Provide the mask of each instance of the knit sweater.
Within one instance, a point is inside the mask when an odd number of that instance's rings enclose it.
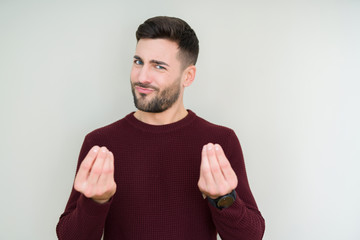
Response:
[[[262,239],[264,231],[264,220],[259,212],[248,183],[241,146],[233,130],[213,124],[199,117],[193,112],[188,109],[188,115],[180,121],[165,125],[150,125],[136,119],[132,113],[118,121],[89,133],[85,138],[79,156],[77,168],[93,145],[106,146],[114,155],[114,178],[117,185],[117,191],[108,203],[100,204],[87,198],[73,188],[64,212],[60,217],[56,231],[59,239],[90,240],[99,240],[104,233],[104,240],[132,240],[136,239],[163,240],[215,240],[217,231],[223,240],[257,240]],[[199,179],[202,146],[210,142],[220,144],[238,177],[238,185],[236,189],[237,197],[233,205],[228,208],[220,210],[212,206],[202,195],[198,188],[197,183]]]

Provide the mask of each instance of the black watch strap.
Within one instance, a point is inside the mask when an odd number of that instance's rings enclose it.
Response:
[[[208,197],[207,198],[211,205],[212,205],[218,209],[222,209],[230,207],[235,201],[236,199],[236,192],[234,189],[232,192],[223,196],[221,196],[215,199]]]

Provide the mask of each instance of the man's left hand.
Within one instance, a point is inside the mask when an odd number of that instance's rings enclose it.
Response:
[[[200,177],[198,182],[198,186],[200,190],[205,196],[215,199],[221,196],[225,195],[229,193],[237,187],[238,181],[237,177],[228,160],[225,155],[223,150],[219,144],[214,144],[210,143],[203,146],[202,153],[202,159],[200,169]]]

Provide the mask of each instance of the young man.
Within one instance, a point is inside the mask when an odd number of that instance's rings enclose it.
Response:
[[[57,228],[58,239],[100,239],[104,233],[104,239],[136,239],[167,240],[210,239],[215,240],[218,232],[223,240],[237,239],[252,240],[261,240],[264,232],[264,221],[258,209],[249,187],[241,148],[237,137],[231,129],[212,124],[197,116],[194,112],[185,109],[183,102],[184,89],[192,83],[195,77],[197,56],[199,52],[198,41],[194,31],[182,19],[166,17],[154,17],[141,24],[136,32],[137,44],[131,75],[131,87],[137,111],[116,122],[92,132],[86,136],[81,150],[73,189],[64,212],[61,216]]]

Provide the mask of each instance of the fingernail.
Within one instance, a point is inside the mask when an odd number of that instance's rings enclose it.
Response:
[[[212,150],[212,144],[209,144],[208,146],[208,150]]]
[[[98,147],[94,147],[93,151],[96,152],[98,152]]]
[[[215,145],[215,150],[218,151],[220,149],[218,144]]]

